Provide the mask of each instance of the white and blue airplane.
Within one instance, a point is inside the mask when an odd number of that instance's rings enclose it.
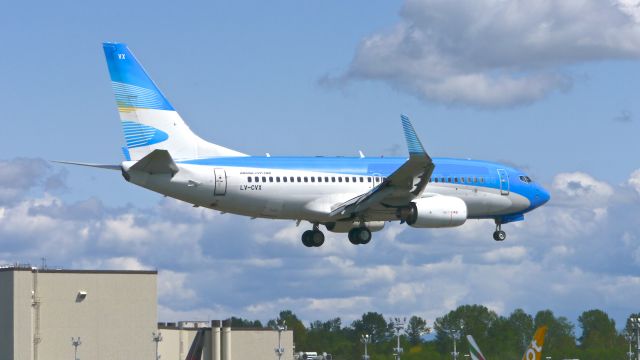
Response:
[[[399,221],[415,228],[440,228],[461,226],[468,219],[494,219],[496,226],[493,238],[500,241],[507,237],[501,225],[524,219],[524,214],[546,203],[550,197],[547,191],[523,172],[503,164],[484,161],[429,157],[407,116],[402,115],[401,120],[409,152],[409,157],[292,157],[252,156],[206,141],[194,134],[144,70],[124,43],[103,43],[104,51],[125,137],[124,155],[126,160],[119,165],[104,165],[70,162],[66,163],[119,170],[127,181],[159,193],[199,206],[254,218],[287,219],[309,222],[313,227],[302,234],[302,243],[308,247],[322,246],[325,238],[320,225],[332,232],[347,233],[352,244],[367,244],[371,239],[371,233],[382,229],[387,221]]]

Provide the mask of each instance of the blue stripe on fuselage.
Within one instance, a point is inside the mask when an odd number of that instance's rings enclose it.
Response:
[[[401,166],[408,159],[399,157],[377,158],[339,157],[260,157],[251,156],[247,157],[221,157],[181,161],[178,163],[210,166],[229,167],[240,167],[296,171],[294,170],[306,171],[325,172],[341,174],[372,176],[388,176]],[[498,175],[496,169],[504,169],[511,173],[520,173],[522,172],[500,164],[486,161],[444,158],[434,158],[435,169],[432,177],[484,177],[484,183],[464,184],[471,186],[479,186],[499,189]]]

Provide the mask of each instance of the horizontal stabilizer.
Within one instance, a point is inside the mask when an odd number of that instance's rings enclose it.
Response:
[[[121,166],[120,165],[100,164],[90,163],[74,162],[66,161],[52,160],[52,162],[64,164],[67,164],[76,165],[89,167],[106,169],[111,170],[121,170]]]
[[[156,149],[131,166],[130,170],[146,172],[152,174],[170,174],[172,175],[178,172],[178,167],[167,150]]]

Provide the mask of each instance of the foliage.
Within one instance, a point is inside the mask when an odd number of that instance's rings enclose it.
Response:
[[[425,341],[422,336],[429,329],[427,321],[418,316],[411,316],[400,340],[403,350],[402,359],[407,360],[427,359],[432,360],[450,360],[453,349],[453,342],[449,330],[462,327],[460,339],[456,342],[458,352],[462,355],[467,354],[469,346],[465,335],[472,335],[487,358],[494,360],[507,360],[520,359],[530,343],[536,328],[543,325],[548,327],[541,358],[550,356],[554,359],[577,358],[584,360],[609,359],[624,359],[628,344],[623,334],[632,330],[629,320],[621,333],[617,332],[614,321],[602,310],[591,310],[583,312],[577,320],[581,333],[578,339],[575,334],[575,326],[565,317],[556,317],[551,310],[541,310],[533,316],[520,309],[515,309],[508,317],[500,316],[483,305],[463,305],[439,318],[433,324],[435,335],[431,340]],[[292,311],[286,310],[279,313],[279,319],[285,320],[288,328],[293,330],[296,351],[310,351],[331,353],[335,360],[360,359],[365,349],[361,340],[362,334],[371,334],[372,341],[367,348],[372,360],[390,359],[396,344],[392,324],[386,321],[382,314],[375,312],[367,312],[348,326],[343,325],[341,318],[310,322],[308,329]],[[231,322],[248,326],[261,323],[233,317]],[[274,326],[277,320],[270,320],[267,326]],[[635,318],[640,314],[632,314]]]

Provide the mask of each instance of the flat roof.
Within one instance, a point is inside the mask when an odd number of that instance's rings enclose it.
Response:
[[[17,266],[12,266],[0,267],[0,272],[21,271],[26,271],[42,273],[52,273],[75,274],[140,274],[157,275],[158,271],[156,270],[104,270],[60,269],[52,269],[48,268],[42,269],[36,267],[32,267],[28,266],[19,265]]]

